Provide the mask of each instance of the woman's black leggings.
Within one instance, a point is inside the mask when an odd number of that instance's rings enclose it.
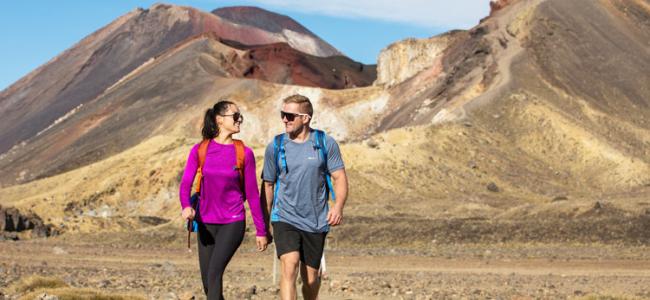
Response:
[[[199,223],[198,238],[198,243],[199,261],[204,290],[208,300],[224,299],[223,294],[222,278],[227,265],[242,242],[245,230],[245,220],[227,224],[211,224]]]

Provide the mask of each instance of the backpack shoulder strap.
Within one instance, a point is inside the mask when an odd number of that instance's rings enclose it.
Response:
[[[314,129],[316,146],[319,150],[321,157],[326,165],[327,167],[327,158],[328,154],[325,140],[325,134],[322,130],[316,129]]]
[[[236,157],[236,168],[238,169],[240,177],[239,176],[240,186],[241,190],[244,195],[244,199],[246,199],[245,194],[245,187],[244,182],[245,184],[244,174],[245,152],[245,147],[244,142],[240,140],[234,139],[233,142],[235,147]]]
[[[328,188],[329,192],[332,196],[332,200],[336,199],[335,191],[334,191],[329,170],[327,163],[328,163],[328,153],[326,145],[326,136],[324,131],[318,129],[314,129],[315,137],[315,144],[318,149],[322,159],[325,165],[325,173],[326,181]]]
[[[275,157],[274,158],[276,161],[276,167],[277,165],[276,171],[278,178],[279,178],[281,171],[281,169],[285,169],[288,173],[286,161],[286,156],[284,142],[284,134],[279,134],[274,137],[274,153]]]
[[[284,147],[284,134],[279,134],[274,137],[273,141],[274,155],[273,159],[275,160],[276,166],[276,181],[274,187],[272,203],[271,217],[271,221],[279,221],[278,210],[278,193],[280,184],[280,180],[281,168],[286,168],[286,159]]]
[[[205,161],[210,140],[206,140],[204,139],[200,144],[198,150],[198,155],[199,165],[197,169],[197,174],[196,178],[198,179],[198,183],[196,186],[196,192],[200,192],[200,190],[202,179],[202,171]]]

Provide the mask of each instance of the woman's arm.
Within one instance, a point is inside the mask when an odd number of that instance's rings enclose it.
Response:
[[[256,167],[254,154],[250,148],[246,148],[245,151],[244,173],[245,177],[244,187],[254,224],[256,228],[256,236],[261,237],[266,237],[267,233],[267,229],[264,220],[264,216],[262,210],[259,191],[257,186]]]
[[[190,151],[181,181],[179,189],[179,196],[182,210],[188,207],[191,207],[190,200],[191,195],[192,191],[191,191],[198,166],[198,145],[195,145]]]

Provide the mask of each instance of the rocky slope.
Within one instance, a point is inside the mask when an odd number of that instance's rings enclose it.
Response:
[[[403,82],[420,72],[431,67],[438,68],[438,72],[442,71],[442,67],[441,62],[444,55],[444,51],[450,44],[454,37],[454,33],[450,33],[426,39],[409,39],[392,44],[380,52],[378,59],[378,75],[375,84],[390,87]]]

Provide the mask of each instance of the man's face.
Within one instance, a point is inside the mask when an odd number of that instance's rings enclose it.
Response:
[[[308,123],[310,118],[306,113],[300,110],[300,105],[297,103],[284,103],[283,106],[281,116],[283,121],[285,125],[285,129],[287,133],[297,133],[301,131]]]

